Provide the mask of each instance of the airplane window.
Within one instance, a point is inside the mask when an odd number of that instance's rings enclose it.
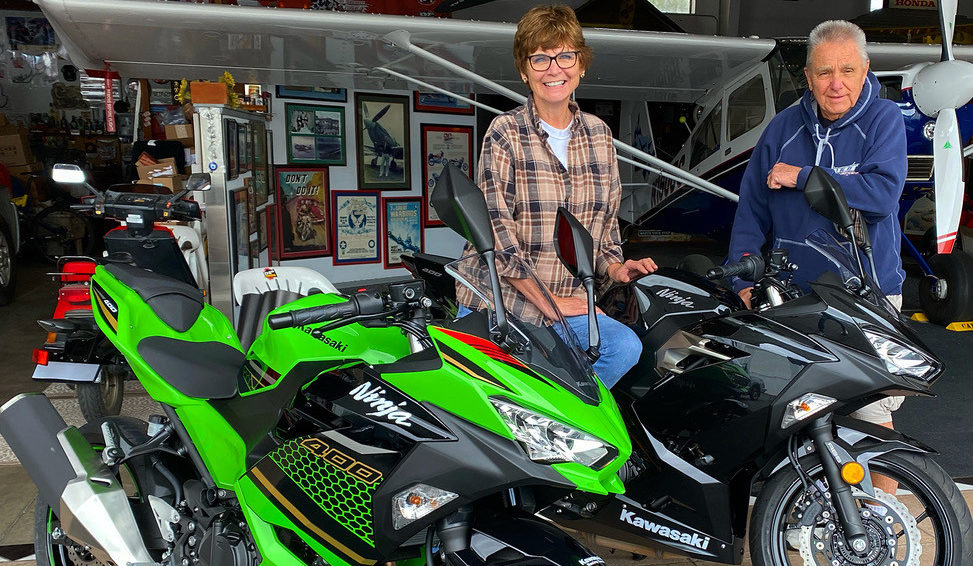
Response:
[[[728,132],[728,140],[732,140],[752,130],[762,122],[766,114],[766,100],[762,75],[757,75],[730,94],[728,101],[727,128]]]
[[[886,76],[878,78],[881,86],[880,87],[879,97],[894,101],[895,102],[902,102],[902,76]]]
[[[720,133],[722,118],[722,103],[719,103],[706,117],[702,119],[692,138],[692,156],[690,162],[690,169],[694,167],[698,164],[717,151],[720,147]]]

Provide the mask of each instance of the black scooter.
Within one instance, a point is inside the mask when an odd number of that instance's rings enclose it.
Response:
[[[766,259],[752,256],[709,273],[713,279],[735,274],[755,282],[754,310],[747,310],[735,294],[695,274],[664,268],[605,295],[601,308],[636,326],[645,347],[640,361],[612,390],[629,426],[634,452],[622,473],[627,492],[618,498],[575,494],[537,512],[593,543],[643,554],[655,553],[659,548],[714,562],[739,564],[743,556],[751,496],[757,497],[749,524],[750,557],[756,566],[900,566],[924,564],[959,566],[973,565],[973,525],[967,505],[950,477],[929,457],[933,450],[900,433],[843,416],[888,394],[926,395],[943,367],[871,284],[856,253],[832,237],[819,234],[808,242],[837,262],[844,277],[818,281],[806,295],[791,283],[786,250],[773,250]],[[850,213],[839,185],[821,169],[814,170],[804,194],[813,208],[842,227],[851,228]],[[569,263],[576,246],[591,246],[590,234],[563,210],[554,242],[570,271],[592,289],[593,267]],[[898,493],[889,495],[872,487],[872,472],[898,480]],[[597,330],[589,338],[591,355],[597,355]]]

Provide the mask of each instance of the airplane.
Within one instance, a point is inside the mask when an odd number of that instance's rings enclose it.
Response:
[[[370,119],[366,107],[363,113],[363,128],[371,141],[371,145],[365,145],[365,149],[370,150],[375,156],[370,163],[374,166],[379,167],[382,175],[387,175],[389,171],[394,170],[398,167],[394,159],[402,160],[404,153],[403,148],[386,129],[378,122],[388,111],[392,105],[386,105]]]
[[[516,26],[508,23],[307,10],[134,0],[35,0],[57,33],[66,52],[77,66],[88,69],[108,68],[124,76],[177,79],[231,71],[239,82],[266,84],[307,84],[370,90],[421,88],[467,100],[461,93],[494,91],[521,103],[525,97],[519,74],[511,61],[512,41]],[[584,37],[597,57],[577,91],[578,98],[622,100],[622,128],[646,101],[696,103],[724,83],[751,80],[750,72],[764,61],[781,55],[782,45],[774,39],[719,37],[679,33],[587,28]],[[897,69],[909,64],[936,62],[920,74],[931,81],[917,81],[912,94],[931,101],[930,110],[944,126],[936,128],[936,140],[958,137],[949,126],[956,113],[951,99],[937,99],[937,93],[958,89],[934,87],[943,75],[966,76],[954,68],[966,62],[953,60],[953,54],[973,60],[973,48],[946,48],[950,41],[944,38],[944,47],[910,44],[869,44],[872,69]],[[621,132],[615,142],[621,162],[656,173],[690,187],[735,201],[736,194],[622,141],[635,138],[632,132]],[[720,149],[723,154],[734,147],[752,146],[759,134],[752,127]],[[951,205],[942,208],[944,220],[958,215],[956,174],[952,173],[952,198],[936,198]],[[955,235],[956,221],[936,222],[941,236]],[[935,154],[955,164],[960,158],[959,152]],[[767,71],[756,70],[768,84],[777,79]],[[471,99],[468,103],[489,111],[490,107]],[[955,14],[955,0],[945,2],[953,8],[944,12]],[[646,196],[638,193],[627,206]],[[936,167],[937,176],[949,169]],[[767,105],[776,109],[777,99]]]

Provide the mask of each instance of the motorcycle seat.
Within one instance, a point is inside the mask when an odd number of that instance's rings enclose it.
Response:
[[[245,356],[240,350],[221,342],[194,342],[159,336],[153,336],[142,339],[137,346],[138,354],[170,385],[187,396],[205,399],[228,399],[237,395],[238,375],[243,365]]]
[[[176,331],[185,332],[194,324],[203,308],[203,295],[199,289],[184,282],[137,267],[124,264],[112,263],[105,266],[106,270],[127,286],[133,289],[161,320]]]

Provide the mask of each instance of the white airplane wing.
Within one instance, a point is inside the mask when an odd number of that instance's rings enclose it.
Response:
[[[103,69],[106,62],[123,76],[165,79],[196,78],[215,79],[226,69],[240,82],[325,86],[368,89],[414,88],[373,69],[384,65],[408,76],[458,92],[483,91],[433,63],[414,57],[382,40],[387,33],[402,30],[410,33],[411,43],[520,93],[525,91],[511,59],[514,24],[448,19],[138,0],[35,0],[52,24],[74,63],[85,68]],[[673,33],[599,29],[589,28],[584,35],[596,54],[578,95],[593,98],[694,101],[712,87],[771,53],[775,40],[730,38]]]

